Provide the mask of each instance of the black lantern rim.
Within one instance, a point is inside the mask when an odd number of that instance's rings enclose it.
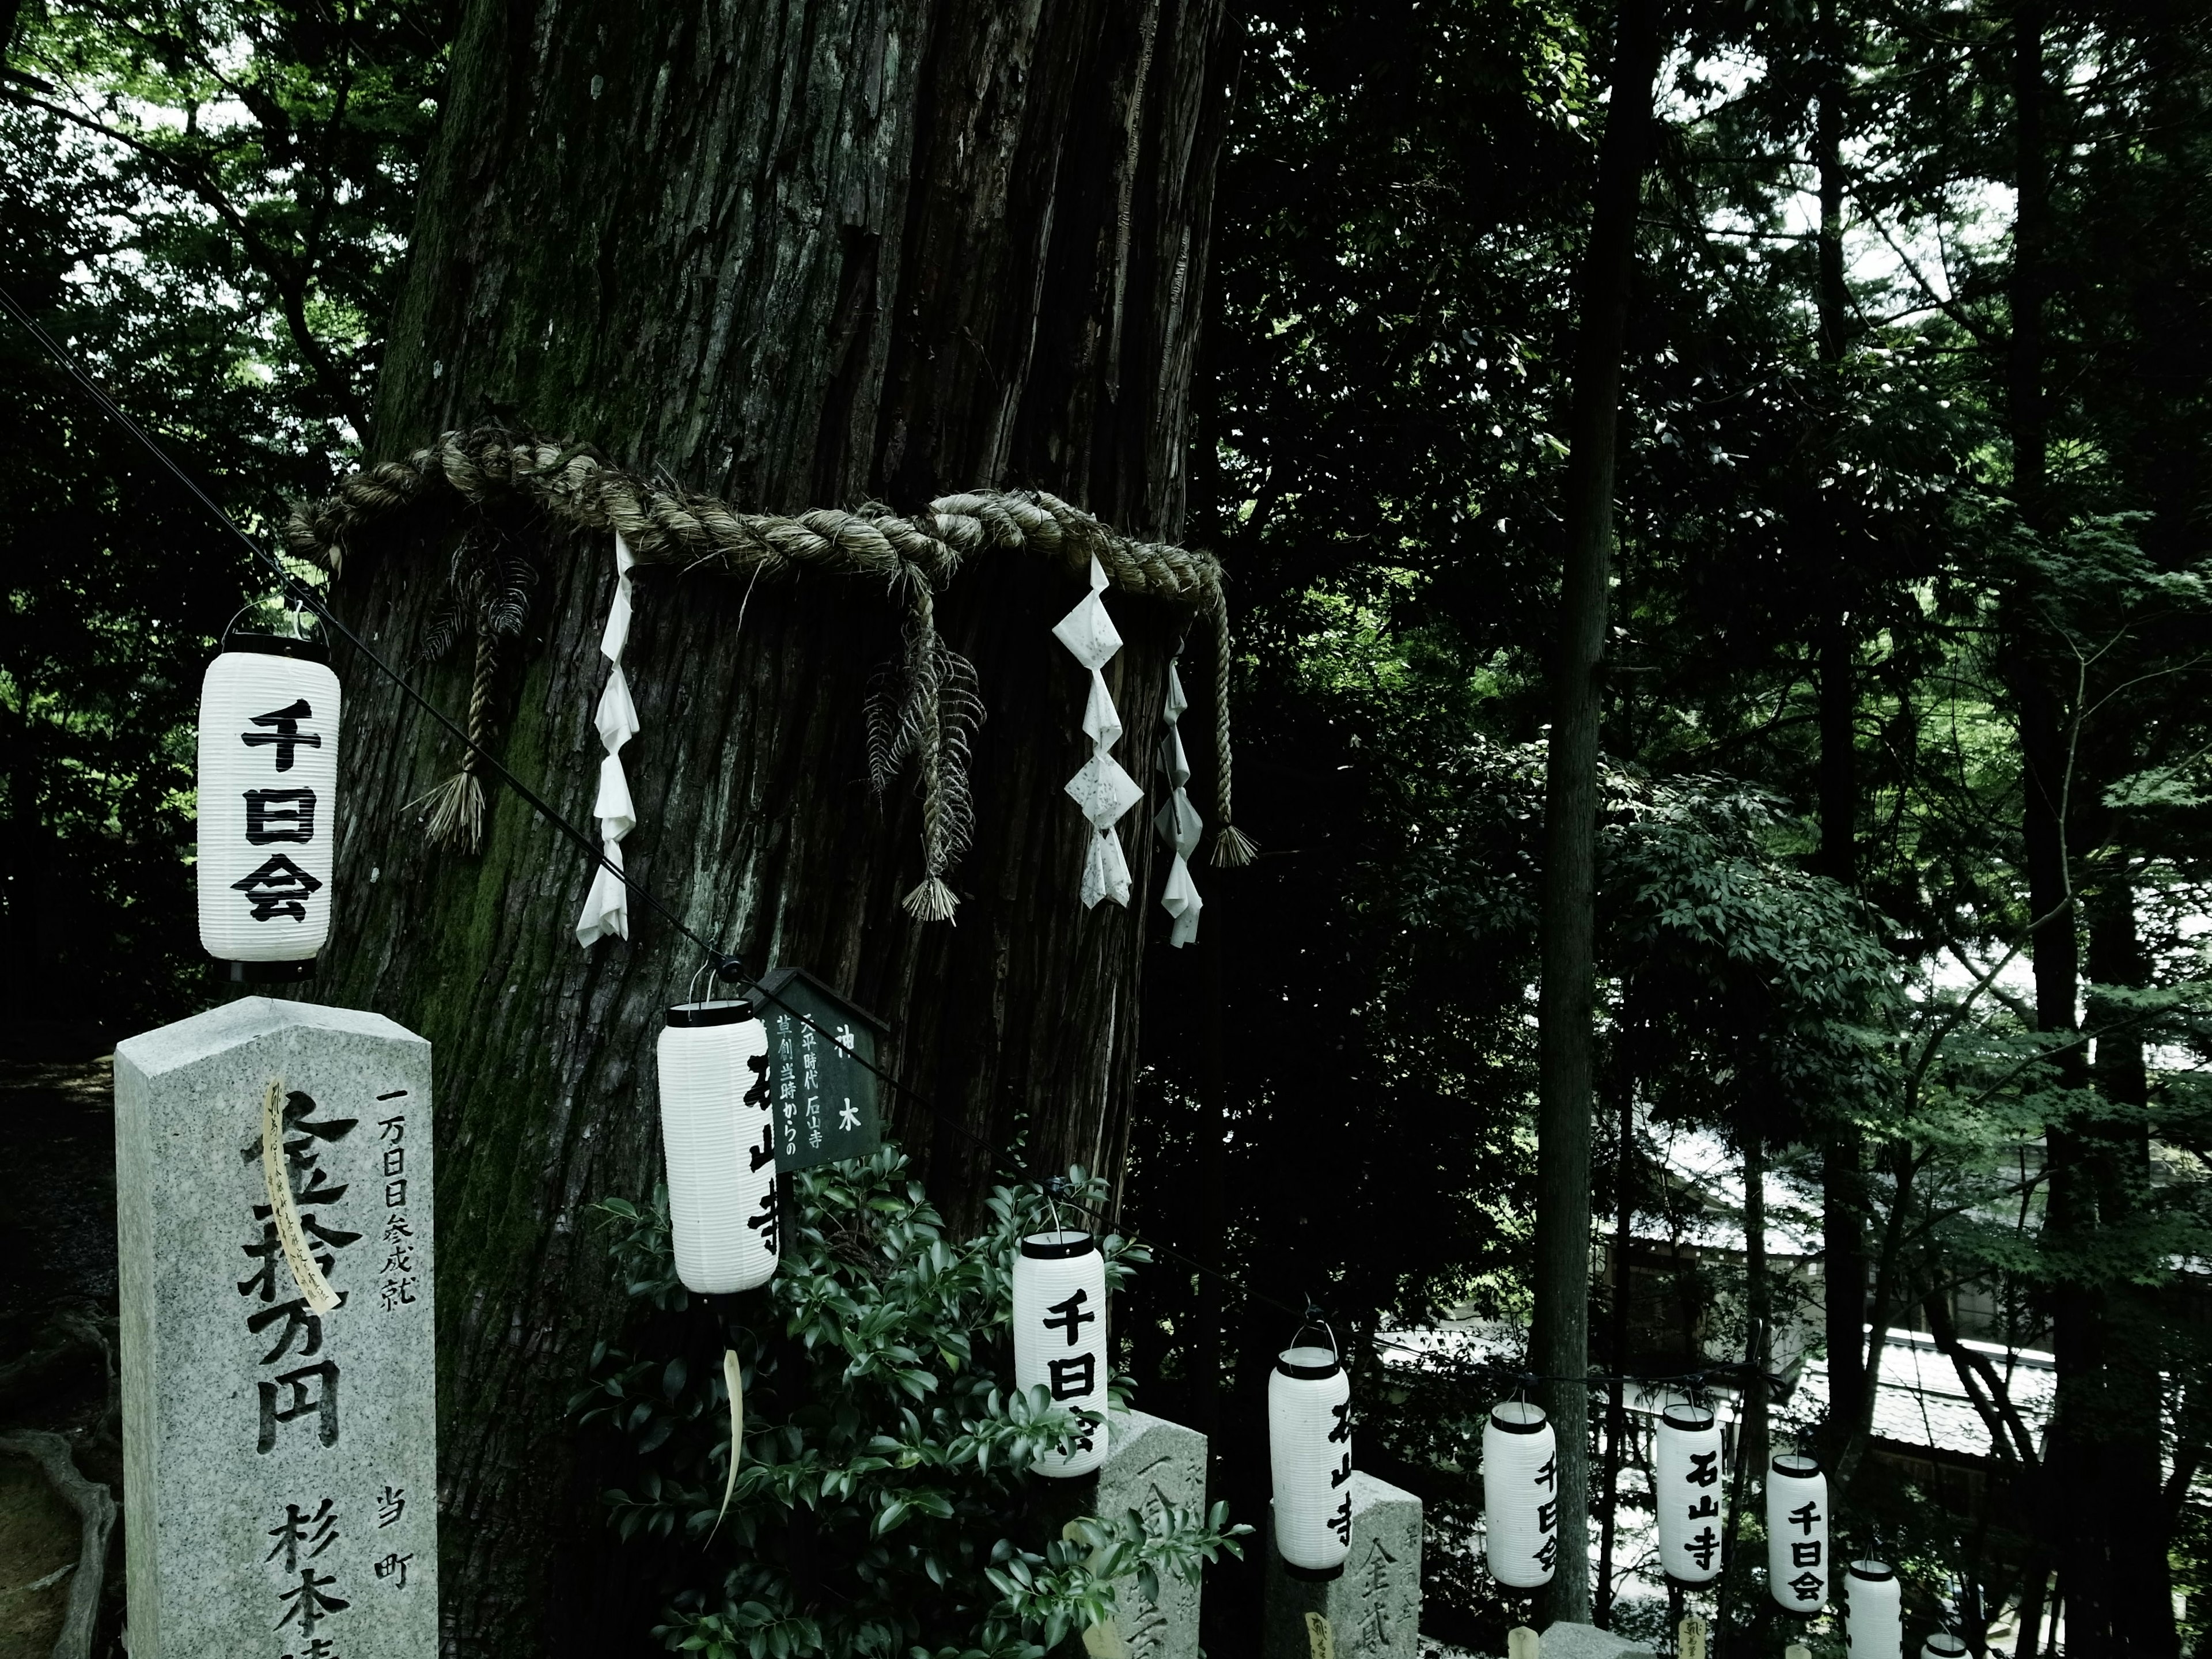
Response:
[[[701,1027],[734,1024],[757,1018],[757,1012],[750,1003],[742,999],[683,1003],[667,1007],[665,1023],[671,1027]]]
[[[235,984],[271,984],[296,982],[313,977],[318,964],[318,957],[312,956],[301,958],[270,961],[240,961],[211,957],[210,964],[224,981]]]
[[[1309,1345],[1291,1347],[1279,1353],[1275,1369],[1283,1375],[1300,1380],[1322,1380],[1339,1375],[1343,1369],[1338,1356],[1328,1349]]]
[[[1962,1639],[1948,1633],[1938,1633],[1929,1637],[1925,1645],[1925,1651],[1942,1656],[1947,1659],[1964,1659],[1969,1650]]]
[[[1683,1431],[1703,1431],[1713,1428],[1717,1416],[1711,1408],[1682,1403],[1668,1405],[1662,1413],[1662,1421],[1669,1426]]]
[[[1808,1455],[1796,1453],[1786,1453],[1776,1456],[1771,1462],[1771,1473],[1794,1479],[1805,1479],[1820,1474],[1822,1471],[1818,1460]]]
[[[1491,1410],[1490,1422],[1502,1431],[1509,1433],[1532,1434],[1539,1432],[1547,1425],[1547,1417],[1541,1407],[1528,1401],[1510,1401],[1498,1402]]]
[[[1870,1582],[1882,1582],[1894,1580],[1894,1571],[1886,1564],[1877,1560],[1868,1559],[1849,1563],[1848,1571],[1851,1577]]]
[[[1343,1564],[1327,1569],[1312,1569],[1298,1566],[1278,1556],[1278,1559],[1286,1575],[1296,1580],[1312,1583],[1324,1583],[1335,1581],[1342,1577],[1345,1570]]]
[[[1032,1260],[1060,1260],[1079,1257],[1097,1250],[1096,1240],[1087,1232],[1064,1230],[1027,1236],[1021,1240],[1020,1249],[1023,1257]]]
[[[1662,1573],[1664,1581],[1669,1587],[1685,1591],[1696,1591],[1709,1589],[1722,1577],[1717,1571],[1711,1577],[1695,1580],[1681,1578],[1671,1573]]]

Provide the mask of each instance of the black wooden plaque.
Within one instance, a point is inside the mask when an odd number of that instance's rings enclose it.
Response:
[[[880,1080],[873,1070],[887,1025],[843,998],[802,968],[772,968],[749,994],[769,1037],[768,1079],[775,1117],[778,1173],[786,1174],[874,1152],[881,1143]]]

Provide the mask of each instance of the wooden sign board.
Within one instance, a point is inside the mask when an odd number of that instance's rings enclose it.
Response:
[[[787,1174],[874,1152],[881,1144],[880,1080],[874,1070],[888,1025],[853,1004],[802,968],[773,967],[748,994],[769,1036],[768,1078],[775,1125],[778,1172]]]

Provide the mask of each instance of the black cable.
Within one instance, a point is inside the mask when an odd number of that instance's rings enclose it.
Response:
[[[105,413],[138,441],[252,556],[273,572],[283,591],[375,667],[407,697],[457,739],[540,816],[580,846],[596,865],[612,872],[628,891],[640,898],[682,936],[713,957],[717,977],[732,980],[746,977],[741,958],[703,937],[605,853],[599,842],[553,808],[337,617],[319,592],[244,531],[199,483],[52,338],[3,285],[0,303]],[[752,977],[745,989],[794,1017],[904,1097],[931,1120],[955,1130],[987,1152],[996,1151],[991,1140],[939,1110],[927,1097],[840,1042],[832,1033]],[[1249,1299],[1295,1319],[1301,1311],[1247,1285],[1235,1273],[1129,1231],[1130,1240],[1235,1288]],[[1370,1340],[1411,1354],[1489,1372],[1505,1368],[1483,1366],[1375,1336]],[[1583,1378],[1593,1388],[1617,1382],[1648,1384],[1702,1378],[1700,1371],[1675,1377]],[[1525,1382],[1567,1382],[1577,1380],[1516,1370],[1510,1374]],[[1103,1223],[1103,1213],[1070,1198],[1069,1206]]]

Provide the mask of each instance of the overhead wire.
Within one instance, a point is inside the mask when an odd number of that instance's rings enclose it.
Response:
[[[53,359],[95,405],[139,442],[169,474],[276,579],[283,594],[355,651],[547,822],[577,844],[595,866],[605,868],[674,931],[709,956],[718,979],[747,981],[743,995],[770,1003],[823,1037],[933,1121],[964,1136],[988,1154],[999,1150],[988,1138],[939,1109],[928,1097],[838,1041],[836,1035],[769,988],[762,977],[749,975],[739,957],[700,933],[604,851],[599,841],[551,805],[341,619],[316,586],[305,580],[246,532],[2,284],[0,306]],[[1422,1348],[1375,1334],[1367,1340],[1423,1360],[1528,1384],[1583,1382],[1592,1389],[1620,1384],[1699,1386],[1713,1374],[1757,1372],[1772,1386],[1781,1380],[1747,1364],[1722,1362],[1671,1376],[1590,1376],[1577,1378],[1542,1374],[1506,1364],[1482,1364],[1442,1351]],[[1246,1282],[1239,1274],[1129,1229],[1121,1230],[1131,1242],[1237,1290],[1247,1299],[1293,1318],[1303,1318],[1301,1310]],[[1061,1192],[1057,1198],[1103,1224],[1115,1224],[1105,1213]]]

